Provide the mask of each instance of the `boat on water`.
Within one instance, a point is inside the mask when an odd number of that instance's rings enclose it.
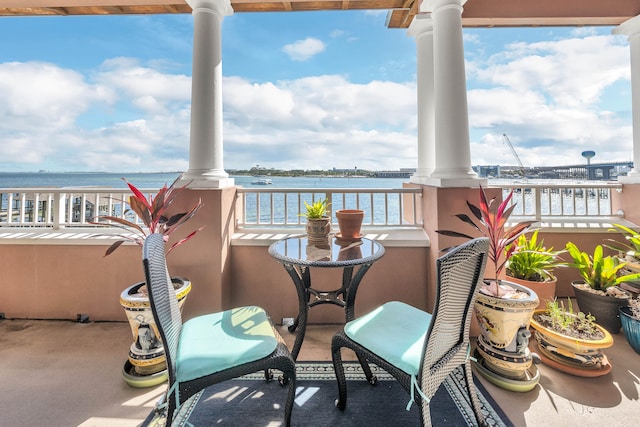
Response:
[[[266,178],[262,178],[251,182],[252,185],[269,185],[273,183],[271,179]]]

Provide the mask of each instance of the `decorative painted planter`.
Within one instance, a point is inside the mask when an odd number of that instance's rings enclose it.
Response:
[[[339,239],[346,240],[352,240],[362,238],[361,229],[365,211],[356,209],[344,209],[336,211],[336,216],[340,232],[336,235]]]
[[[512,299],[499,298],[479,293],[476,302],[474,311],[480,330],[476,350],[479,357],[476,365],[479,373],[497,386],[513,391],[528,391],[534,388],[538,382],[540,377],[539,372],[532,365],[533,358],[528,346],[530,336],[529,325],[531,316],[538,304],[538,298],[535,292],[521,285],[508,281],[502,280],[503,284],[507,284],[526,295],[522,298]]]
[[[134,341],[130,346],[127,364],[123,372],[126,382],[135,387],[145,387],[153,385],[153,380],[149,385],[149,377],[157,378],[157,384],[161,383],[167,377],[160,374],[166,370],[166,359],[159,332],[154,320],[148,296],[146,292],[145,282],[139,282],[123,290],[120,299],[120,304],[124,309],[129,322]],[[180,307],[182,307],[191,288],[191,282],[187,279],[173,276],[172,280]]]
[[[557,279],[554,277],[552,281],[548,281],[542,282],[526,280],[508,276],[508,281],[516,283],[534,291],[538,297],[538,305],[535,309],[545,309],[547,302],[555,300],[556,295]]]
[[[515,352],[517,344],[516,335],[521,328],[528,329],[531,316],[538,305],[539,300],[535,292],[521,285],[503,279],[502,283],[506,283],[516,289],[527,293],[529,297],[517,299],[503,299],[479,293],[475,305],[475,316],[480,327],[481,335],[489,345],[496,349]]]
[[[623,307],[620,307],[619,312],[623,331],[626,338],[630,345],[636,353],[640,354],[640,320],[632,316],[631,309],[628,305]]]
[[[537,315],[545,312],[545,310],[537,310],[532,317],[531,325],[535,330],[535,340],[542,362],[560,371],[578,376],[591,377],[606,375],[611,369],[608,359],[600,350],[613,346],[613,339],[610,333],[600,325],[595,326],[603,335],[603,339],[593,340],[576,338],[548,329],[536,320]]]
[[[322,218],[308,218],[306,225],[306,231],[309,244],[328,244],[328,237],[330,233],[331,229],[331,218],[327,216]]]
[[[598,324],[603,327],[609,332],[613,334],[618,334],[621,327],[621,322],[619,312],[619,308],[628,304],[629,295],[625,298],[609,296],[592,291],[581,281],[574,281],[572,284],[580,311],[591,314],[595,317]]]

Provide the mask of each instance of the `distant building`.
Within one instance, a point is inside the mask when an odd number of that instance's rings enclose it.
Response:
[[[384,178],[409,178],[415,173],[416,169],[414,168],[402,168],[398,170],[388,171],[375,171],[375,177]]]
[[[472,168],[480,177],[484,178],[491,177],[495,178],[500,177],[500,165],[479,165],[477,166],[473,166]]]

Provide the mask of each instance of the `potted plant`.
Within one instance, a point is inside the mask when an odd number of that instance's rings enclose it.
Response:
[[[556,300],[550,301],[546,304],[546,309],[536,310],[532,316],[531,325],[535,330],[535,342],[542,362],[563,372],[579,376],[593,377],[606,374],[611,371],[611,366],[601,349],[613,346],[613,339],[610,333],[600,325],[596,323],[596,318],[590,314],[582,312],[574,312],[570,298],[568,301],[568,309]]]
[[[144,280],[128,287],[121,294],[120,301],[129,321],[134,340],[130,347],[128,359],[123,370],[123,376],[128,384],[135,387],[146,387],[159,384],[166,379],[166,361],[162,344],[151,310]],[[143,225],[117,216],[105,215],[99,216],[97,221],[92,224],[119,228],[127,232],[116,235],[119,239],[107,249],[105,256],[110,255],[126,242],[132,242],[142,247],[145,238],[151,233],[161,233],[166,243],[175,231],[195,215],[202,205],[201,199],[186,212],[181,212],[168,216],[169,209],[176,198],[187,186],[175,187],[176,180],[169,187],[165,184],[156,195],[147,197],[135,186],[124,179],[133,194],[127,200],[129,207],[124,215],[130,211],[138,217]],[[191,284],[186,278],[172,277],[178,301],[182,305],[191,289]],[[191,239],[202,227],[177,240],[169,248],[167,253]]]
[[[619,284],[629,280],[636,280],[640,278],[640,273],[624,275],[617,274],[626,264],[614,256],[603,256],[603,245],[597,245],[592,255],[582,251],[572,242],[567,242],[566,248],[573,261],[569,266],[574,267],[579,271],[582,280],[573,281],[572,284],[580,310],[593,315],[599,324],[613,334],[619,333],[621,325],[619,314],[619,308],[628,304],[629,294],[620,288]]]
[[[362,238],[361,229],[364,216],[364,211],[359,209],[341,209],[336,211],[336,217],[340,231],[337,235],[338,238],[344,241],[348,242]]]
[[[538,297],[533,291],[523,286],[502,279],[504,267],[516,248],[512,245],[535,221],[519,222],[508,229],[507,222],[516,205],[510,205],[513,194],[512,190],[500,204],[493,198],[489,199],[484,189],[480,186],[478,206],[466,201],[473,218],[463,213],[455,216],[490,240],[488,271],[492,266],[493,272],[481,287],[475,306],[475,314],[480,330],[477,348],[480,358],[478,365],[481,374],[498,386],[517,391],[527,391],[535,387],[539,379],[539,373],[532,364],[533,359],[527,347],[529,335],[529,322],[532,314],[538,304]],[[448,236],[472,239],[472,235],[452,230],[436,230],[437,233]]]
[[[310,245],[319,244],[328,244],[328,238],[331,228],[331,218],[328,214],[328,203],[326,199],[320,199],[310,204],[304,201],[306,211],[300,215],[306,217],[307,221],[306,226],[306,232],[308,237],[308,241]]]
[[[613,224],[613,228],[609,229],[610,232],[621,232],[625,240],[623,243],[613,239],[607,239],[612,243],[604,246],[617,252],[620,259],[626,262],[625,266],[621,268],[619,274],[624,275],[640,272],[640,233],[628,227],[621,224]],[[633,281],[629,281],[619,284],[622,288],[630,292],[636,296],[640,295],[640,279]]]
[[[558,257],[565,251],[555,251],[551,248],[545,248],[543,240],[538,240],[538,234],[539,230],[535,230],[528,239],[527,234],[521,234],[512,245],[515,249],[511,253],[505,264],[507,277],[511,281],[522,285],[532,290],[537,294],[539,301],[537,309],[545,309],[547,302],[555,300],[557,278],[552,274],[555,268],[568,265]]]
[[[629,343],[636,353],[640,353],[640,298],[631,298],[627,306],[620,307],[620,316],[623,332]]]

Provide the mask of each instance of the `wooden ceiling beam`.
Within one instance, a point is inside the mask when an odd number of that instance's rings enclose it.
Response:
[[[462,21],[464,27],[500,27],[616,25],[640,14],[640,1],[632,0],[466,0],[463,9]],[[0,16],[102,15],[117,14],[157,14],[190,13],[191,9],[184,0],[0,0]],[[231,0],[232,6],[236,12],[306,11],[327,10],[389,10],[387,24],[388,28],[407,28],[419,10],[420,0]]]
[[[50,7],[46,8],[43,8],[51,12],[56,15],[65,16],[69,15],[68,11],[65,8],[61,7]]]

